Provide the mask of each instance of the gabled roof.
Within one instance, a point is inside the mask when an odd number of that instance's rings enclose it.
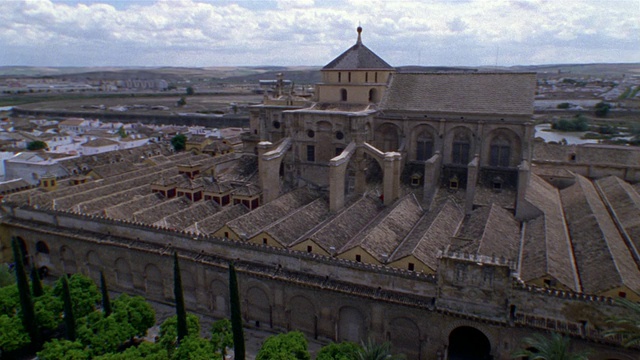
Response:
[[[356,44],[344,52],[324,67],[322,70],[353,70],[376,69],[393,70],[394,68],[387,63],[381,58],[363,44],[362,45],[361,37],[362,27],[357,27],[358,37]]]
[[[545,276],[551,276],[563,285],[575,291],[580,291],[578,276],[570,239],[564,217],[559,191],[554,187],[535,174],[531,174],[530,180],[526,191],[525,199],[542,212],[542,215],[526,223],[520,270],[520,278],[526,282],[541,278]]]
[[[433,210],[424,214],[393,255],[390,260],[391,262],[399,260],[407,256],[412,255],[435,271],[438,264],[437,252],[449,245],[451,237],[455,235],[464,217],[464,213],[460,207],[451,199],[447,199],[445,203]]]
[[[576,175],[576,183],[571,186],[560,191],[567,223],[569,228],[579,274],[584,292],[599,294],[617,288],[625,286],[637,292],[640,287],[640,273],[625,242],[621,236],[616,226],[592,182],[581,175]]]
[[[356,236],[338,251],[341,253],[357,246],[361,247],[379,261],[385,263],[390,256],[406,236],[413,228],[423,214],[423,210],[412,193],[395,202],[392,207],[385,211],[371,224],[363,229],[361,233]]]
[[[525,115],[533,115],[533,103],[536,86],[536,73],[394,73],[391,78],[389,87],[384,96],[380,106],[381,110],[414,111],[440,113]]]

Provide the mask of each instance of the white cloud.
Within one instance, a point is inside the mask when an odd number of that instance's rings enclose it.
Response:
[[[502,65],[583,61],[631,62],[640,59],[640,9],[636,0],[594,1],[588,0],[476,1],[419,1],[351,0],[347,2],[305,0],[266,2],[215,0],[208,1],[192,0],[133,1],[69,0],[55,3],[48,0],[4,0],[0,18],[0,65],[141,65],[200,66],[261,64],[284,65],[321,65],[327,63],[356,41],[355,28],[360,22],[364,29],[362,41],[393,65],[415,64],[419,61],[424,65],[485,65],[494,63],[496,48],[500,49]]]

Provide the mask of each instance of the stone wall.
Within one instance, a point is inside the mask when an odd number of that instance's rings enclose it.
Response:
[[[180,254],[184,289],[187,306],[191,311],[222,317],[229,314],[227,263],[234,260],[238,269],[243,318],[246,326],[276,331],[299,329],[315,339],[338,341],[347,340],[358,341],[370,336],[378,340],[391,340],[395,351],[403,352],[411,359],[437,359],[447,353],[452,330],[462,327],[474,328],[488,339],[494,359],[508,359],[523,337],[533,332],[551,329],[572,335],[577,347],[590,347],[598,359],[633,359],[619,348],[597,344],[593,341],[605,342],[595,327],[598,317],[582,318],[589,314],[611,314],[619,310],[611,305],[611,299],[551,291],[526,286],[510,280],[513,265],[501,259],[478,258],[462,254],[444,254],[438,272],[440,277],[293,251],[164,229],[156,227],[70,213],[21,208],[10,208],[4,205],[2,221],[2,247],[7,248],[11,236],[21,238],[40,266],[46,266],[55,277],[65,273],[81,272],[97,280],[101,269],[115,290],[141,295],[158,302],[169,303],[173,302],[172,255],[175,250]],[[486,288],[482,300],[477,298],[475,288]],[[492,285],[487,285],[486,269],[492,269]],[[465,268],[464,280],[457,278],[461,263]]]

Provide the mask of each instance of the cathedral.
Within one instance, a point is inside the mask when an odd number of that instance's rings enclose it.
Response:
[[[364,45],[360,26],[355,44],[324,67],[313,98],[296,94],[281,76],[261,104],[251,107],[250,128],[243,136],[244,152],[214,156],[187,152],[173,153],[160,145],[119,152],[117,164],[103,155],[61,163],[69,177],[43,178],[42,186],[1,194],[1,255],[6,258],[11,237],[17,237],[30,257],[54,276],[78,271],[97,279],[101,270],[118,291],[141,295],[158,302],[172,302],[171,264],[173,251],[180,255],[188,310],[216,317],[229,316],[227,264],[234,260],[238,273],[245,326],[278,332],[298,329],[317,341],[361,341],[370,338],[391,343],[394,351],[413,359],[509,359],[525,337],[535,333],[557,332],[569,336],[575,349],[589,349],[594,360],[633,360],[638,350],[621,347],[621,338],[604,336],[608,317],[625,314],[615,299],[640,300],[640,186],[640,151],[619,147],[574,147],[542,143],[534,139],[533,108],[537,74],[480,71],[406,72],[394,68]]]

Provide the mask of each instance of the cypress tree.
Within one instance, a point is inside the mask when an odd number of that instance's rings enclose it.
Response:
[[[37,266],[34,260],[34,262],[31,268],[31,272],[30,275],[32,283],[32,292],[34,297],[38,297],[43,296],[44,292],[42,284],[37,268]]]
[[[245,360],[245,347],[240,305],[238,286],[236,272],[233,263],[229,263],[229,289],[230,299],[231,317],[233,338],[235,357],[236,360]]]
[[[16,283],[18,287],[21,307],[21,316],[23,325],[29,334],[32,343],[38,348],[40,344],[40,334],[36,320],[34,305],[32,301],[27,277],[24,266],[24,256],[19,246],[16,238],[12,238],[12,247],[15,264]]]
[[[76,341],[76,336],[75,319],[73,313],[73,306],[71,298],[67,275],[62,276],[63,288],[63,294],[64,310],[64,317],[66,333],[66,339],[70,341]]]
[[[100,281],[102,297],[102,304],[104,316],[107,317],[111,314],[112,310],[109,296],[105,278],[104,277],[103,271],[100,271]]]
[[[177,252],[174,252],[174,294],[176,303],[177,323],[177,339],[179,344],[184,337],[188,336],[187,317],[185,308],[182,284],[181,279],[181,274],[178,260],[178,256]]]

